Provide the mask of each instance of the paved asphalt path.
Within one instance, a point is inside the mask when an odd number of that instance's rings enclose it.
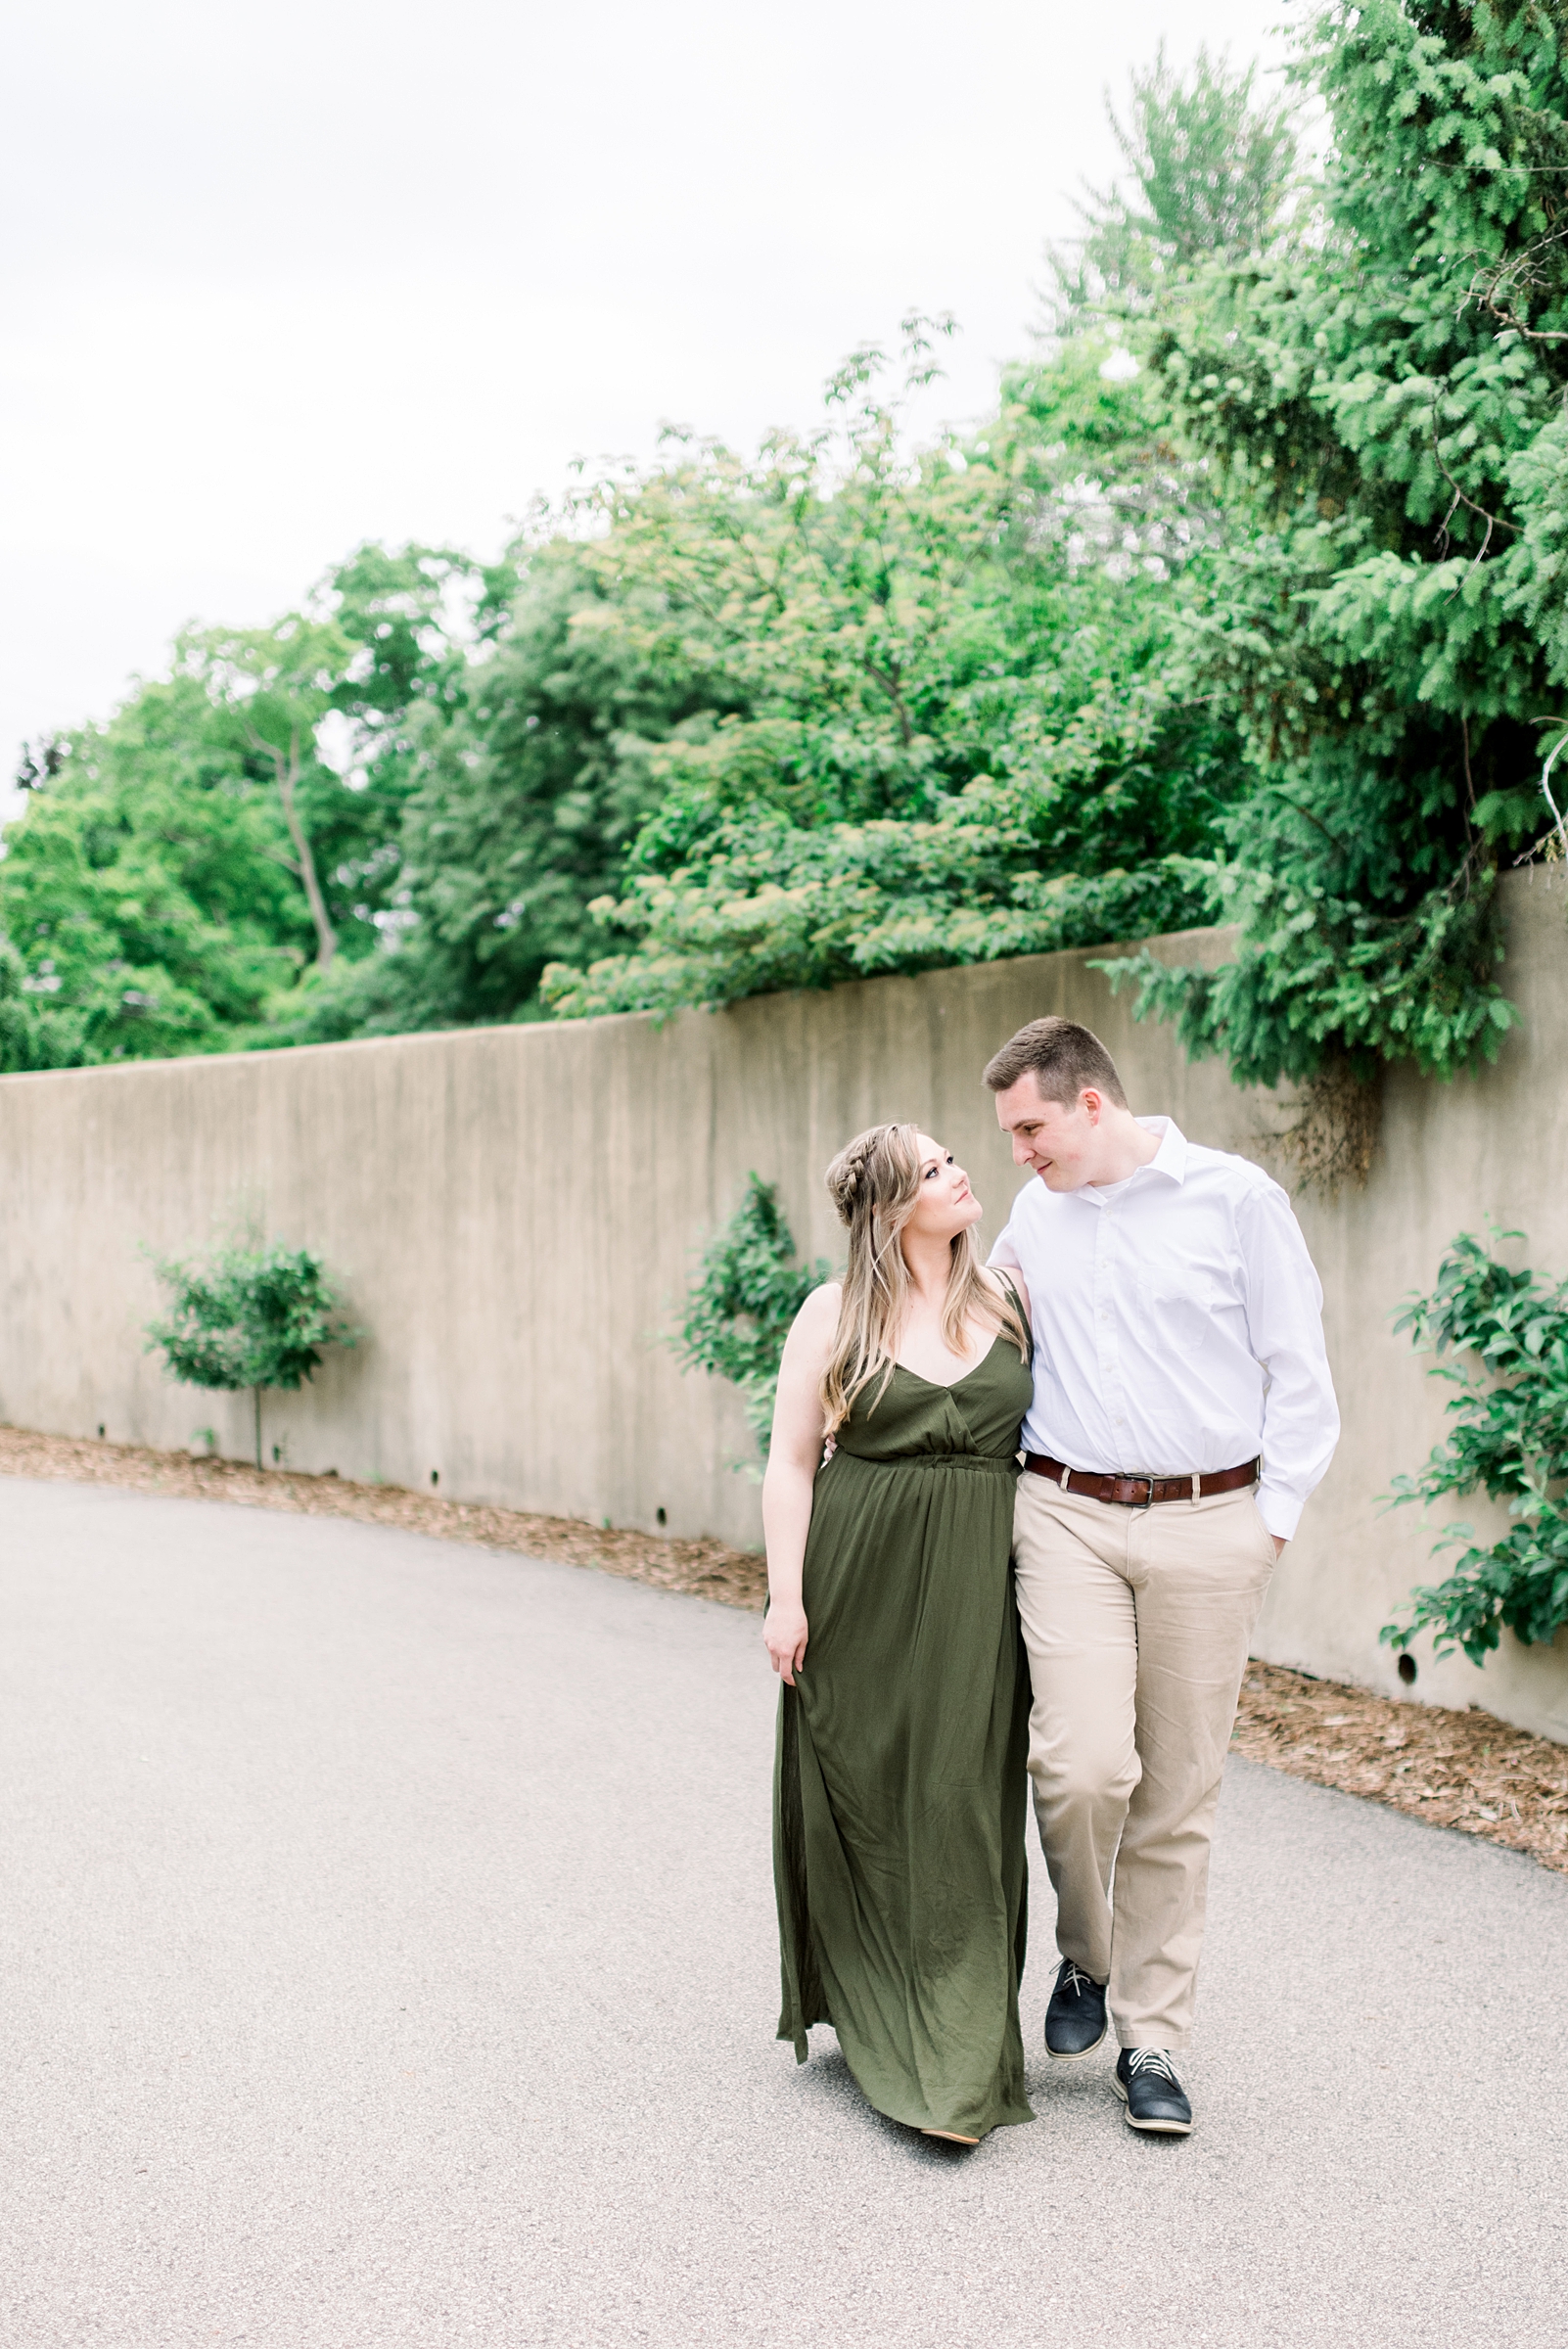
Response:
[[[0,2342],[8,2349],[176,2349],[240,2341],[272,2349],[622,2349],[628,2344],[793,2349],[1081,2348],[1553,2349],[1567,2342],[1568,1883],[1522,1859],[1236,1762],[1222,1813],[1199,2046],[1186,2067],[1201,2124],[1190,2142],[1143,2141],[1123,2127],[1106,2058],[1049,2067],[1038,2050],[1051,1946],[1049,1886],[1036,1867],[1035,1957],[1024,1990],[1037,2125],[1001,2130],[973,2155],[933,2145],[867,2110],[824,2030],[805,2070],[772,2038],[777,1983],[766,1831],[773,1697],[753,1617],[606,1577],[353,1524],[21,1480],[0,1484]]]

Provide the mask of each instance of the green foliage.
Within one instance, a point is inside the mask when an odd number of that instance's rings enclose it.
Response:
[[[87,728],[60,746],[56,772],[31,798],[23,820],[8,827],[0,877],[0,922],[26,970],[25,987],[74,1033],[77,1058],[91,1061],[217,1048],[261,1014],[270,990],[289,982],[307,948],[308,914],[281,861],[282,826],[198,678],[184,673],[144,689],[106,728]]]
[[[637,828],[659,803],[662,787],[649,768],[649,749],[715,707],[712,682],[634,591],[612,614],[592,547],[549,535],[515,550],[524,579],[491,657],[470,666],[448,724],[428,729],[400,817],[397,948],[326,983],[309,982],[287,1018],[291,1041],[531,1016],[541,972],[549,962],[585,951],[597,933],[586,906],[615,883]]]
[[[764,1457],[767,1453],[779,1366],[785,1339],[805,1298],[831,1275],[831,1267],[823,1259],[807,1267],[797,1264],[795,1242],[778,1207],[775,1188],[752,1173],[743,1204],[706,1252],[690,1290],[676,1351],[684,1365],[726,1378],[740,1389],[746,1415]]]
[[[1549,833],[1541,765],[1568,741],[1568,31],[1540,0],[1328,0],[1303,36],[1297,80],[1325,109],[1333,139],[1319,183],[1296,183],[1293,107],[1205,55],[1181,77],[1158,58],[1114,122],[1124,173],[1082,205],[1084,237],[1056,266],[1051,341],[1005,376],[985,429],[912,448],[906,395],[931,382],[946,321],[907,320],[901,367],[867,347],[834,377],[818,430],[771,435],[753,458],[691,436],[536,514],[501,565],[484,571],[446,549],[364,547],[272,629],[196,633],[115,717],[32,757],[30,808],[0,864],[0,926],[23,972],[0,983],[0,1054],[98,1059],[680,1004],[1232,921],[1238,947],[1217,971],[1130,958],[1141,1003],[1251,1082],[1405,1060],[1439,1078],[1495,1053],[1516,1016],[1500,986],[1497,875]]]
[[[1238,1082],[1264,1084],[1314,1077],[1335,1047],[1364,1076],[1375,1058],[1412,1057],[1429,1073],[1447,1079],[1479,1052],[1489,1059],[1518,1016],[1490,976],[1502,957],[1502,943],[1491,918],[1491,892],[1424,894],[1400,918],[1380,917],[1357,899],[1334,897],[1321,882],[1238,864],[1205,872],[1187,867],[1189,898],[1209,911],[1190,915],[1192,923],[1218,915],[1240,922],[1243,934],[1235,959],[1215,969],[1164,963],[1146,949],[1103,964],[1115,989],[1128,979],[1139,984],[1136,1016],[1174,1018],[1193,1058],[1223,1051]]]
[[[39,995],[19,953],[0,940],[0,1073],[9,1074],[80,1065],[83,1056],[80,1023],[70,1014],[54,1010],[47,992]]]
[[[1199,462],[1173,440],[1167,389],[1085,310],[1046,357],[1007,372],[998,414],[982,433],[912,451],[903,398],[930,382],[946,322],[907,321],[899,392],[879,349],[856,352],[835,378],[816,432],[773,435],[754,459],[677,435],[652,469],[626,469],[535,515],[502,565],[483,574],[446,550],[362,548],[300,610],[263,631],[206,630],[181,642],[171,678],[144,687],[114,722],[35,760],[33,805],[0,870],[0,923],[87,1060],[695,1001],[1180,928],[1206,916],[1222,814],[1245,781],[1228,713],[1172,678],[1179,614],[1197,607],[1221,518]],[[1186,81],[1159,69],[1137,85],[1126,148],[1139,191],[1116,216],[1164,272],[1216,233],[1260,236],[1289,144],[1271,113],[1206,59]]]
[[[256,1465],[260,1467],[260,1393],[268,1389],[296,1390],[312,1375],[328,1344],[353,1346],[358,1335],[341,1318],[340,1300],[320,1259],[306,1250],[291,1251],[276,1244],[223,1247],[207,1265],[154,1259],[155,1271],[170,1295],[167,1315],[147,1325],[148,1352],[161,1351],[168,1374],[181,1382],[221,1391],[254,1390],[256,1399]]]
[[[446,724],[469,662],[454,632],[494,633],[496,601],[515,581],[512,572],[481,573],[444,551],[410,547],[398,553],[364,547],[326,580],[309,608],[264,630],[191,632],[177,643],[170,676],[141,685],[110,721],[56,740],[25,768],[30,795],[24,818],[9,827],[0,874],[0,926],[23,966],[23,986],[49,1013],[42,1032],[65,1060],[97,1061],[236,1047],[254,1039],[309,964],[373,956],[398,885],[400,825],[424,735]],[[334,734],[343,771],[327,762],[323,746]]]
[[[155,1259],[157,1275],[171,1294],[168,1316],[148,1326],[149,1350],[162,1350],[169,1373],[180,1381],[214,1390],[296,1389],[314,1372],[328,1344],[352,1344],[355,1336],[340,1322],[338,1298],[321,1260],[309,1252],[273,1246],[225,1247],[206,1266]]]
[[[1151,1007],[1177,1014],[1190,1051],[1222,1050],[1241,1078],[1310,1077],[1327,1054],[1407,1060],[1436,1076],[1496,1052],[1515,1016],[1499,988],[1498,867],[1545,828],[1539,758],[1560,734],[1557,688],[1568,679],[1562,551],[1563,393],[1568,388],[1568,90],[1560,17],[1525,0],[1338,0],[1318,16],[1302,69],[1329,106],[1334,139],[1317,208],[1266,253],[1200,271],[1163,312],[1154,352],[1188,440],[1214,457],[1229,522],[1207,607],[1182,616],[1193,691],[1214,693],[1237,723],[1257,784],[1223,814],[1212,881],[1215,907],[1243,925],[1239,955],[1218,972],[1152,979]]]
[[[1060,307],[1147,307],[1172,274],[1225,251],[1249,253],[1263,245],[1281,208],[1296,162],[1296,145],[1290,108],[1282,99],[1257,100],[1254,69],[1233,75],[1201,45],[1188,76],[1173,73],[1161,45],[1152,68],[1132,71],[1127,121],[1107,100],[1107,114],[1124,167],[1124,179],[1102,190],[1088,189],[1078,207],[1084,233],[1075,245],[1050,254]]]
[[[663,799],[634,843],[623,893],[589,909],[636,943],[629,951],[544,973],[543,1001],[558,1014],[670,1005],[1104,940],[1205,919],[1218,813],[1241,785],[1236,740],[1223,718],[1171,694],[1160,668],[1212,522],[1194,473],[1170,446],[1146,383],[1114,367],[1114,346],[1089,330],[1044,363],[1010,375],[1002,410],[985,437],[906,456],[899,396],[885,396],[883,354],[862,351],[829,388],[829,423],[810,440],[776,435],[750,467],[714,444],[683,445],[666,472],[619,489],[594,558],[607,584],[606,628],[621,628],[631,585],[709,674],[716,708],[646,752]],[[929,371],[929,335],[911,320],[904,363],[914,384]]]
[[[1433,1294],[1408,1300],[1395,1327],[1411,1331],[1415,1343],[1466,1355],[1471,1364],[1434,1369],[1458,1390],[1447,1407],[1453,1429],[1417,1475],[1396,1478],[1391,1497],[1398,1503],[1485,1491],[1493,1500],[1505,1500],[1514,1523],[1502,1541],[1485,1546],[1465,1522],[1448,1526],[1439,1549],[1465,1545],[1447,1580],[1413,1591],[1406,1621],[1383,1627],[1382,1639],[1401,1650],[1423,1629],[1435,1631],[1437,1653],[1458,1646],[1479,1666],[1498,1644],[1504,1626],[1526,1643],[1547,1643],[1568,1617],[1568,1508],[1561,1496],[1568,1469],[1568,1280],[1550,1284],[1531,1269],[1512,1271],[1469,1234],[1459,1234],[1443,1261]],[[1511,1231],[1495,1239],[1523,1238]]]

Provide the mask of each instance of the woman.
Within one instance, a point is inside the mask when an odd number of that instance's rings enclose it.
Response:
[[[830,2021],[863,2094],[886,2115],[930,2135],[972,2145],[995,2125],[1029,2120],[1016,1995],[1025,1953],[1027,1685],[1008,1560],[1018,1438],[1032,1390],[1027,1295],[983,1268],[972,1234],[983,1211],[950,1155],[910,1124],[872,1128],[834,1159],[826,1182],[850,1236],[846,1280],[818,1288],[804,1303],[784,1349],[763,1498],[770,1593],[763,1635],[781,1685],[773,1839],[785,1989],[779,2032],[806,2061],[809,2024]]]

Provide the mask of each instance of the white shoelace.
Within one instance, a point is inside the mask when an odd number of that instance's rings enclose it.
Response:
[[[1091,1978],[1076,1967],[1075,1963],[1068,1961],[1066,1973],[1058,1985],[1058,1990],[1065,1989],[1076,1998],[1096,1987]]]
[[[1149,2072],[1164,2078],[1175,2088],[1179,2087],[1168,2054],[1164,2050],[1140,2048],[1129,2051],[1129,2070],[1131,2075]]]

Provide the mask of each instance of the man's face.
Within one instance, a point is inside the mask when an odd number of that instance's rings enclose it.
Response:
[[[1093,1180],[1103,1145],[1102,1126],[1103,1096],[1092,1088],[1084,1088],[1073,1103],[1063,1104],[1042,1096],[1035,1071],[1028,1071],[1014,1084],[995,1096],[998,1123],[1011,1138],[1014,1164],[1031,1167],[1051,1191],[1073,1191]]]

